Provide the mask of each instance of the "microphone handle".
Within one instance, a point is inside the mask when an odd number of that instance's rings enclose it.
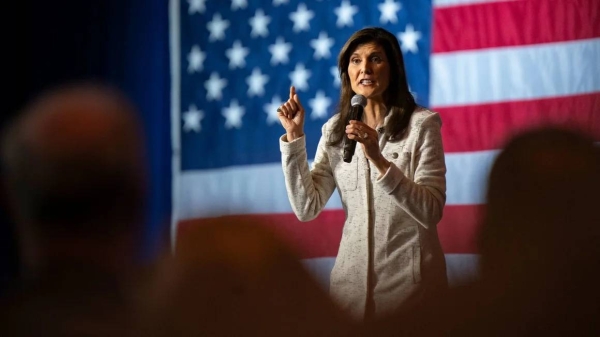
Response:
[[[343,150],[343,159],[345,163],[350,163],[354,154],[356,146],[357,141],[350,139],[346,135],[344,139]],[[361,122],[364,108],[360,105],[355,105],[357,106],[352,106],[351,111],[349,115],[348,122],[349,125],[349,120],[357,120]]]

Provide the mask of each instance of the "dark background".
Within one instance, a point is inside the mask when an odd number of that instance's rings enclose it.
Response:
[[[149,196],[144,245],[140,250],[140,257],[145,261],[151,261],[161,246],[167,243],[170,224],[171,176],[170,158],[171,152],[170,134],[164,125],[170,125],[168,22],[168,0],[25,0],[3,6],[2,34],[3,84],[2,112],[0,116],[0,126],[4,127],[9,120],[15,117],[27,102],[44,90],[62,83],[80,80],[92,80],[116,86],[127,94],[137,106],[143,118],[147,138],[151,184],[151,192]],[[5,201],[3,197],[0,209],[0,292],[18,270],[18,256],[12,223],[7,213]]]

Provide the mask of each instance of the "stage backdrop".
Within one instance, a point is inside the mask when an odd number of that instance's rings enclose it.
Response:
[[[410,85],[418,103],[440,113],[447,168],[447,203],[438,230],[447,259],[450,282],[455,285],[477,274],[477,224],[484,210],[487,175],[495,157],[508,137],[525,128],[542,124],[575,125],[600,140],[600,16],[597,0],[539,0],[517,1],[461,0],[314,0],[172,0],[170,4],[170,45],[172,66],[173,236],[184,235],[186,229],[200,224],[207,217],[249,215],[262,220],[281,231],[299,249],[306,264],[325,285],[338,250],[344,217],[337,191],[318,218],[302,224],[294,216],[287,198],[281,166],[278,139],[284,132],[277,119],[276,108],[287,99],[290,85],[294,85],[306,109],[306,133],[309,159],[314,156],[322,124],[332,115],[339,96],[339,82],[336,67],[337,55],[343,44],[353,32],[366,26],[381,26],[397,35],[403,51]]]

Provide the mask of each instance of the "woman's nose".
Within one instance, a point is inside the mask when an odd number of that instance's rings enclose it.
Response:
[[[370,66],[369,67],[368,63],[363,63],[362,67],[361,68],[361,73],[367,74],[371,74],[372,72]]]

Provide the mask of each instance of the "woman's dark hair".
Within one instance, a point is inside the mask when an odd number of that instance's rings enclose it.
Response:
[[[410,118],[416,107],[415,99],[410,92],[404,68],[404,61],[398,41],[394,35],[383,28],[375,27],[368,27],[355,32],[344,45],[338,57],[338,68],[341,82],[340,99],[336,111],[341,117],[334,122],[333,131],[329,138],[328,145],[338,145],[345,135],[344,131],[348,116],[351,98],[355,95],[351,87],[348,69],[350,57],[357,47],[366,43],[375,43],[381,46],[384,50],[390,66],[390,79],[388,87],[383,95],[385,105],[388,111],[393,113],[385,128],[385,137],[399,139],[408,125]]]

